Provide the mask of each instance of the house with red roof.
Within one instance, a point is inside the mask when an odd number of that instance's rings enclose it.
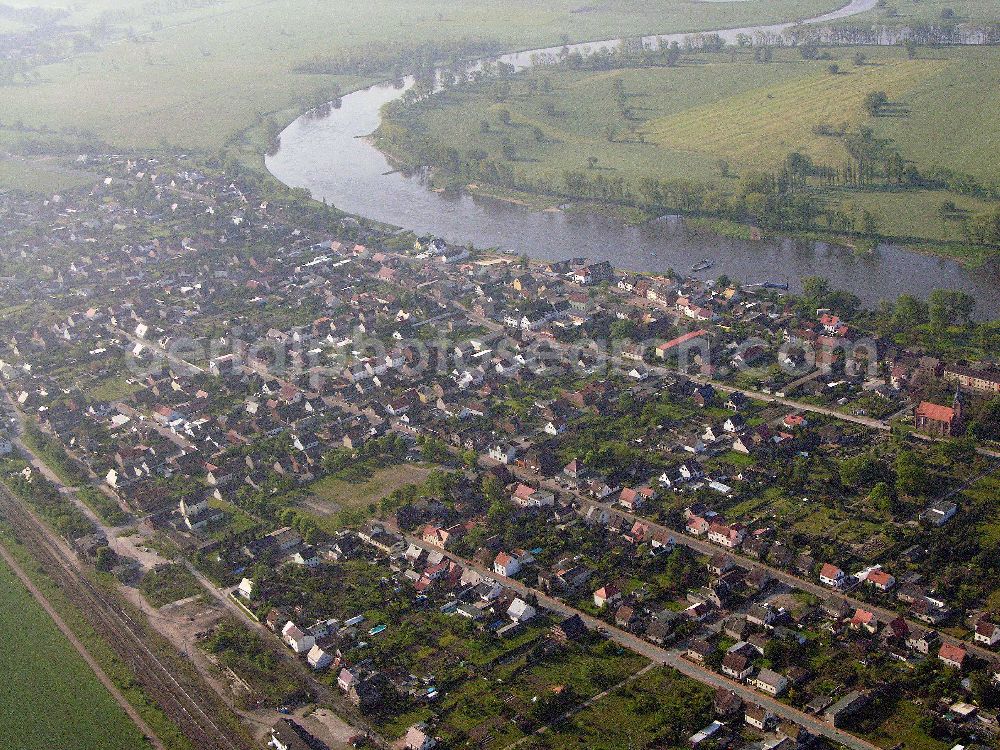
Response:
[[[976,625],[975,638],[976,643],[981,643],[987,646],[995,646],[1000,640],[1000,626],[996,625],[988,617],[981,617]]]
[[[879,623],[874,613],[870,611],[858,608],[855,613],[850,622],[851,629],[858,630],[864,630],[872,634],[876,633],[879,627]]]
[[[656,346],[655,350],[657,355],[661,358],[665,358],[668,352],[703,336],[708,332],[704,330],[696,330],[684,334],[671,340]]]
[[[506,577],[513,577],[521,570],[521,560],[515,555],[502,551],[495,556],[493,567],[496,574]]]
[[[697,536],[704,535],[712,525],[708,520],[698,515],[692,514],[688,518],[685,526],[687,533]]]
[[[710,524],[708,531],[708,539],[712,542],[730,549],[738,547],[742,542],[745,535],[745,527],[741,524],[730,525],[718,522],[714,522]]]
[[[647,486],[636,489],[627,487],[622,489],[618,499],[619,503],[628,510],[634,512],[639,510],[649,501],[655,499],[656,494],[654,490]]]
[[[914,413],[914,424],[916,429],[927,434],[938,437],[948,437],[956,435],[959,431],[961,416],[961,409],[960,404],[957,400],[952,408],[924,401],[919,404]]]
[[[896,581],[894,577],[882,570],[878,569],[870,572],[866,577],[866,581],[879,590],[884,592],[889,590],[894,586]]]
[[[949,643],[942,643],[938,653],[938,658],[948,666],[961,670],[967,654],[966,650],[962,647],[953,645]]]
[[[828,586],[835,588],[840,588],[845,582],[846,576],[843,570],[829,563],[824,563],[820,571],[819,578],[820,582]]]

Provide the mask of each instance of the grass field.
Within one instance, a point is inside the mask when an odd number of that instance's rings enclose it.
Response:
[[[993,48],[924,49],[912,60],[899,48],[864,49],[867,64],[854,64],[854,49],[834,49],[823,60],[804,60],[798,50],[778,50],[771,64],[754,63],[750,52],[686,55],[678,66],[604,71],[542,68],[515,78],[508,97],[497,97],[491,85],[451,91],[406,109],[406,125],[466,152],[479,149],[500,159],[506,143],[514,146],[513,170],[524,179],[560,185],[567,170],[588,171],[591,157],[605,177],[619,177],[635,187],[644,178],[685,178],[718,185],[723,193],[738,189],[740,175],[752,170],[773,170],[796,149],[820,163],[837,168],[850,160],[842,139],[815,131],[822,124],[837,132],[867,126],[896,145],[903,157],[922,170],[942,165],[989,183],[1000,182],[1000,163],[992,157],[1000,143],[1000,102],[990,95],[989,81],[1000,79],[1000,51]],[[990,207],[981,200],[942,191],[822,188],[822,196],[834,208],[872,211],[885,234],[938,241],[956,239],[961,226],[956,217],[983,212]],[[888,115],[871,118],[862,105],[867,92],[885,91],[893,105]],[[937,211],[944,200],[953,200],[959,210],[948,220]],[[622,113],[614,86],[623,86],[628,115]],[[723,177],[719,161],[727,162],[730,172]],[[510,113],[510,125],[501,121],[505,111]]]
[[[431,468],[413,464],[405,463],[379,470],[364,482],[354,483],[332,478],[321,479],[310,486],[309,490],[315,497],[317,501],[328,507],[330,511],[366,509],[371,503],[376,503],[394,491],[408,484],[421,484],[431,472]]]
[[[149,603],[155,607],[161,607],[167,604],[191,598],[203,594],[204,590],[195,577],[180,563],[162,566],[149,572],[142,577],[139,587]]]
[[[558,750],[586,747],[595,750],[615,750],[622,748],[681,747],[686,738],[706,724],[710,716],[711,690],[666,667],[659,667],[639,677],[628,686],[622,687],[541,735],[536,747]]]
[[[11,189],[48,196],[56,192],[94,183],[96,177],[81,171],[76,171],[49,161],[42,162],[17,159],[7,159],[0,157],[0,189]]]
[[[683,0],[595,0],[584,7],[576,0],[558,0],[542,5],[525,0],[507,2],[427,0],[402,4],[390,0],[319,2],[315,0],[220,0],[197,9],[194,4],[157,4],[128,0],[123,4],[106,0],[65,3],[45,0],[45,7],[74,7],[70,22],[89,24],[105,10],[116,9],[109,19],[119,34],[98,52],[77,54],[39,70],[39,80],[28,85],[4,87],[3,121],[60,129],[68,126],[90,131],[119,146],[154,147],[164,142],[215,152],[233,135],[268,119],[270,112],[279,123],[289,120],[302,109],[326,99],[336,84],[346,91],[362,82],[355,78],[294,74],[295,66],[318,55],[359,48],[376,42],[389,48],[404,42],[446,41],[467,38],[494,39],[511,49],[559,43],[564,34],[575,41],[654,32],[691,31],[808,16],[839,6],[841,0],[751,0],[729,3],[694,3]],[[151,9],[176,7],[175,12],[155,12]],[[129,27],[136,33],[130,40],[125,33]]]
[[[870,24],[874,22],[891,26],[903,26],[921,23],[941,23],[943,11],[950,10],[954,12],[953,22],[958,23],[980,24],[996,22],[998,14],[997,6],[993,0],[889,0],[885,6],[876,8],[852,18],[845,19],[841,24]]]
[[[72,748],[76,750],[134,750],[148,746],[139,732],[58,629],[5,564],[0,563],[0,632],[4,632],[3,647],[0,651],[0,668],[5,676],[5,688],[0,693],[0,747],[27,750],[50,750],[54,748]]]

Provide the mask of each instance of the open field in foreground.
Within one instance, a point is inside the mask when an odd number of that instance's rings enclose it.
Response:
[[[5,564],[0,561],[0,629],[4,634],[3,647],[0,651],[0,668],[5,676],[5,686],[0,692],[0,747],[27,750],[50,750],[54,748],[72,748],[76,750],[130,750],[147,746],[142,736],[55,625]]]

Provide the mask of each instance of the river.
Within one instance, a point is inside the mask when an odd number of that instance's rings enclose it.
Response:
[[[715,262],[706,275],[725,274],[745,282],[787,281],[794,291],[803,277],[817,275],[829,278],[834,286],[852,291],[868,305],[909,292],[925,298],[935,288],[962,289],[978,299],[978,317],[1000,318],[1000,296],[996,272],[970,271],[954,261],[918,253],[896,245],[881,245],[873,255],[857,256],[849,249],[825,243],[778,238],[749,242],[690,230],[682,220],[660,219],[635,228],[601,215],[533,210],[516,204],[466,195],[448,195],[431,191],[422,177],[396,172],[386,157],[364,137],[378,129],[381,106],[401,96],[413,83],[412,77],[400,82],[378,84],[344,96],[324,114],[307,113],[292,122],[280,135],[280,148],[266,159],[267,170],[286,185],[307,189],[315,199],[325,201],[349,213],[463,244],[470,242],[479,247],[496,247],[546,260],[582,256],[595,260],[610,260],[619,268],[642,272],[662,272],[671,268],[683,274],[705,257]],[[872,9],[878,0],[853,0],[847,6],[804,22],[823,23]],[[793,23],[713,31],[733,43],[738,35],[781,34]],[[560,46],[505,55],[498,58],[519,68],[530,66],[534,55],[559,53]],[[659,34],[645,39],[652,46],[680,41],[691,34]],[[617,41],[602,41],[570,46],[579,49],[614,46]]]

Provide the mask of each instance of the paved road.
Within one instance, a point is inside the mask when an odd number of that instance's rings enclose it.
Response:
[[[175,432],[155,419],[150,418],[128,405],[122,402],[115,402],[114,407],[121,414],[149,425],[163,437],[173,443],[178,447],[188,453],[197,451],[197,446],[185,437]]]
[[[775,715],[802,725],[815,734],[824,736],[854,750],[876,750],[875,746],[849,733],[782,703],[741,683],[736,682],[683,658],[680,648],[665,649],[592,616],[517,580],[498,575],[494,571],[451,552],[446,552],[449,557],[484,576],[499,581],[505,586],[522,595],[534,595],[541,606],[566,616],[577,615],[592,629],[600,629],[610,638],[624,647],[649,659],[655,663],[669,666],[696,680],[714,687],[724,687],[737,693],[744,701],[757,703]],[[407,541],[429,551],[441,551],[436,547],[427,544],[417,537],[405,535]]]
[[[116,334],[124,337],[133,343],[148,349],[158,354],[185,374],[203,373],[206,371],[201,367],[187,361],[171,353],[162,347],[155,341],[142,338],[122,328],[107,324],[107,328],[112,334]]]
[[[559,492],[572,494],[578,501],[581,514],[585,514],[588,506],[611,510],[634,522],[639,521],[653,529],[667,532],[680,544],[702,554],[713,555],[724,552],[745,568],[760,568],[768,571],[779,581],[792,588],[812,594],[824,599],[834,593],[843,598],[852,606],[873,612],[881,623],[887,623],[901,616],[897,611],[873,605],[858,598],[837,591],[818,583],[807,580],[783,570],[712,543],[702,538],[693,536],[658,523],[650,519],[592,499],[570,491],[550,480],[540,480],[536,474],[514,466],[507,466],[509,470],[521,479]],[[968,652],[990,661],[997,660],[997,654],[972,642],[941,633],[943,641],[966,648]],[[904,618],[911,629],[923,629],[933,626]]]

